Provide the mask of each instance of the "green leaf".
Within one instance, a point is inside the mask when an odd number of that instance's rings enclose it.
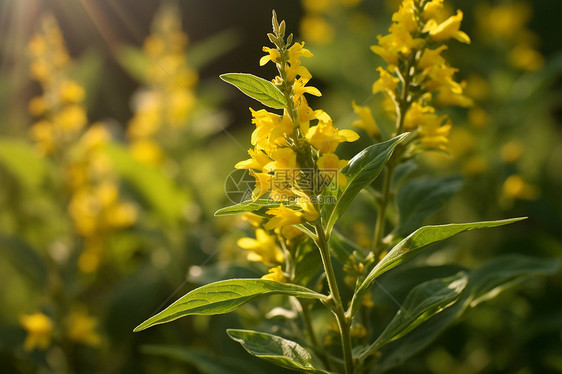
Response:
[[[238,32],[234,29],[226,29],[211,36],[190,46],[187,52],[187,57],[189,62],[196,70],[200,70],[204,68],[211,62],[216,60],[239,45],[241,42],[241,38]]]
[[[271,82],[251,74],[237,73],[220,74],[220,78],[224,81],[233,85],[245,94],[267,106],[276,109],[284,109],[287,104],[285,98],[279,89]]]
[[[348,312],[353,317],[361,304],[361,300],[374,280],[379,276],[389,270],[399,265],[417,254],[423,249],[432,244],[446,239],[462,232],[476,229],[496,227],[516,222],[526,218],[515,218],[503,220],[476,222],[472,223],[439,225],[422,227],[404,239],[391,249],[385,257],[372,269],[364,280],[356,290]]]
[[[326,231],[330,232],[336,222],[343,214],[348,207],[359,192],[374,181],[380,173],[382,169],[391,156],[395,148],[408,134],[402,134],[394,138],[384,142],[369,146],[352,158],[342,172],[347,177],[347,184],[339,194],[337,200],[330,213],[326,227]]]
[[[215,212],[215,216],[221,216],[232,215],[250,212],[256,212],[263,209],[268,209],[278,207],[283,203],[265,199],[258,199],[254,201],[252,200],[245,201],[241,203],[228,207],[222,208]]]
[[[421,324],[409,333],[398,340],[390,343],[381,349],[382,356],[377,362],[377,372],[383,372],[403,363],[407,359],[420,351],[436,338],[440,333],[460,319],[465,312],[477,306],[480,302],[493,298],[509,287],[531,276],[555,274],[559,266],[559,261],[550,259],[542,259],[519,255],[509,255],[500,257],[489,262],[478,268],[468,272],[468,283],[453,305]]]
[[[311,353],[295,342],[281,337],[265,333],[247,330],[242,330],[230,329],[226,331],[232,339],[238,342],[252,355],[260,358],[279,366],[293,370],[302,372],[327,374],[328,372],[322,369],[320,361]]]
[[[429,217],[441,209],[447,200],[461,188],[462,184],[462,179],[458,177],[448,177],[445,178],[418,180],[413,181],[403,186],[399,191],[397,197],[397,202],[400,214],[399,213],[400,221],[398,231],[398,236],[403,236],[409,234],[424,223],[425,219]]]
[[[301,286],[262,279],[233,279],[214,283],[200,287],[188,293],[161,312],[145,321],[135,328],[135,333],[156,325],[166,323],[188,315],[211,315],[228,313],[259,296],[281,294],[310,299],[317,299],[325,302],[328,297]]]
[[[256,373],[263,374],[264,370],[248,363],[247,360],[237,359],[233,357],[227,357],[214,355],[202,350],[197,350],[183,346],[174,346],[146,345],[141,347],[141,352],[145,354],[155,355],[164,357],[188,363],[194,367],[200,372],[204,374],[237,374],[245,372]]]
[[[448,307],[459,297],[466,286],[468,279],[465,272],[461,272],[455,276],[448,278],[431,280],[420,284],[414,288],[407,296],[396,315],[375,342],[365,349],[360,352],[359,355],[362,359],[373,353],[386,344],[403,336],[415,328],[422,323]]]
[[[155,62],[150,61],[150,57],[145,54],[143,50],[132,46],[123,46],[118,49],[117,58],[122,67],[135,79],[140,82],[146,82],[147,80],[148,73],[150,66]]]

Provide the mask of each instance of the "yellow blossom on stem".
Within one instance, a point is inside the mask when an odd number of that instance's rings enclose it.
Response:
[[[330,120],[329,122],[320,122],[315,126],[310,128],[306,134],[306,138],[309,143],[321,153],[333,153],[339,144],[343,142],[352,142],[359,139],[359,135],[352,130],[345,129],[341,130],[336,129]]]
[[[352,104],[354,111],[361,119],[353,122],[353,126],[360,128],[366,131],[369,136],[375,136],[379,134],[379,129],[377,124],[373,116],[370,108],[366,106],[358,106],[354,100]]]
[[[39,312],[20,316],[19,320],[24,329],[28,332],[24,344],[24,350],[29,352],[37,348],[38,349],[44,350],[48,348],[51,342],[53,331],[53,323],[51,319],[43,313]]]
[[[336,181],[338,185],[345,186],[347,185],[347,179],[341,171],[341,169],[347,165],[348,161],[344,160],[340,160],[338,156],[332,153],[327,153],[318,158],[317,164],[320,173],[332,178],[335,176]]]
[[[281,228],[285,226],[302,223],[304,213],[290,209],[283,205],[281,205],[277,208],[273,208],[268,210],[266,214],[275,216],[264,225],[265,229],[269,230],[273,230],[277,228]]]
[[[270,280],[282,283],[286,282],[286,278],[284,274],[283,273],[281,266],[279,266],[269,269],[269,273],[263,276],[262,279]]]
[[[282,263],[284,260],[284,256],[280,247],[278,246],[274,235],[269,235],[264,229],[257,228],[255,231],[256,239],[250,238],[242,238],[237,241],[238,246],[249,251],[250,251],[247,257],[250,261],[264,262],[263,263],[270,266]]]
[[[89,315],[84,308],[76,308],[66,317],[66,323],[67,329],[66,334],[69,340],[75,342],[95,347],[100,345],[101,341],[101,337],[97,330],[98,322],[96,318]]]
[[[434,41],[441,42],[453,38],[460,42],[468,44],[470,43],[470,39],[467,34],[460,30],[460,25],[463,18],[463,11],[458,10],[456,15],[450,17],[445,21],[439,24],[437,22],[435,19],[430,19],[426,24],[422,32],[429,32],[429,34]]]

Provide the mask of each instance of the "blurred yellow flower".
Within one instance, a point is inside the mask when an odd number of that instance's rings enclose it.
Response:
[[[312,43],[319,44],[327,44],[331,42],[334,38],[335,34],[335,30],[322,16],[316,15],[305,16],[301,21],[300,26],[300,31],[303,38]]]
[[[275,236],[269,234],[264,230],[259,228],[255,230],[256,239],[250,238],[242,238],[237,241],[238,246],[251,252],[247,256],[248,260],[262,262],[265,264],[270,266],[282,263],[284,260],[283,252],[276,242]]]
[[[43,350],[47,349],[51,342],[53,331],[53,323],[51,319],[43,313],[39,312],[20,316],[19,320],[24,329],[28,332],[24,344],[24,350],[29,352],[37,348]]]
[[[534,200],[538,198],[540,193],[539,189],[534,185],[527,183],[522,176],[517,174],[513,174],[508,177],[505,181],[503,185],[503,191],[504,195],[508,198],[515,199],[530,200]]]
[[[375,136],[379,134],[379,129],[377,124],[375,120],[369,107],[365,106],[358,106],[355,101],[352,101],[352,106],[355,113],[359,116],[359,120],[353,122],[353,126],[360,128],[366,131],[369,136]]]
[[[67,326],[66,334],[69,340],[75,342],[95,347],[100,345],[101,341],[101,337],[97,330],[98,320],[94,317],[90,316],[84,308],[76,307],[71,312],[66,319],[66,328]]]

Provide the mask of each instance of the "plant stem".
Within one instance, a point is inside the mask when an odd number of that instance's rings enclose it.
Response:
[[[350,330],[351,322],[345,315],[345,311],[343,306],[329,252],[328,245],[328,239],[322,225],[318,222],[316,222],[316,229],[318,237],[318,241],[316,243],[319,249],[330,291],[330,296],[333,303],[331,309],[335,316],[339,327],[345,364],[345,374],[353,374],[354,368]]]

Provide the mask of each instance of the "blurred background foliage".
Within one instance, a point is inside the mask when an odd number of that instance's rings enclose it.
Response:
[[[324,96],[312,99],[311,105],[328,110],[339,127],[351,127],[357,119],[351,101],[370,106],[377,121],[385,122],[385,101],[370,93],[381,59],[368,49],[388,27],[399,1],[384,0],[220,1],[133,1],[8,0],[0,3],[0,289],[0,373],[198,373],[281,372],[277,368],[247,358],[240,347],[226,337],[225,327],[268,325],[282,331],[288,320],[281,309],[272,313],[269,300],[258,301],[231,315],[185,319],[138,334],[131,333],[138,323],[197,285],[225,278],[261,276],[268,270],[250,263],[235,241],[251,230],[239,219],[213,218],[214,210],[231,203],[224,192],[225,181],[236,161],[246,157],[251,101],[220,82],[217,75],[226,72],[248,72],[273,79],[273,66],[258,68],[273,7],[315,56],[306,62]],[[528,215],[523,223],[450,242],[410,265],[430,265],[427,276],[454,271],[445,264],[473,267],[500,254],[515,253],[562,258],[562,50],[559,19],[562,3],[547,0],[529,1],[451,1],[451,9],[461,8],[466,16],[462,27],[472,38],[471,46],[453,45],[447,52],[474,105],[452,111],[451,155],[427,153],[415,175],[434,175],[440,183],[417,177],[410,183],[422,185],[443,209],[434,212],[430,222],[460,222]],[[548,279],[530,279],[523,286],[476,310],[393,373],[537,373],[562,372],[562,277],[560,273]],[[340,228],[369,247],[373,216],[366,200],[358,202]],[[380,289],[372,295],[380,308],[372,323],[390,318],[397,307]],[[383,281],[389,286],[409,282],[407,270],[389,273]],[[360,149],[354,144],[342,148],[348,159]],[[330,340],[329,320],[315,322],[325,327],[325,339]],[[397,199],[409,205],[413,199],[405,193]]]

